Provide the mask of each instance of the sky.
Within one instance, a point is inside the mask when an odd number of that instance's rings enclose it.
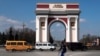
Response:
[[[100,36],[100,20],[99,18],[100,14],[99,9],[100,11],[100,1],[98,0],[0,0],[0,31],[2,32],[7,30],[5,29],[7,29],[11,26],[13,26],[15,28],[22,28],[23,21],[26,25],[26,27],[30,28],[31,29],[35,30],[36,25],[34,24],[36,23],[35,19],[36,15],[35,16],[36,3],[41,2],[46,2],[50,3],[55,2],[66,3],[75,2],[79,3],[81,12],[80,17],[80,37],[81,39],[82,35],[87,34],[96,35]],[[55,39],[59,39],[57,40],[64,39],[60,37],[65,37],[64,29],[65,31],[64,25],[58,22],[55,22],[55,23],[51,25],[50,30],[50,31]],[[59,30],[60,29],[62,30]]]

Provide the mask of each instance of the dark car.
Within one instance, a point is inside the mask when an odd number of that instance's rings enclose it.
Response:
[[[68,49],[73,50],[71,51],[79,50],[83,50],[81,51],[86,50],[87,50],[87,47],[85,46],[81,43],[68,43],[67,45]]]

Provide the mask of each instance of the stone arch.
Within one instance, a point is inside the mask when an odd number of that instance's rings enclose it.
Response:
[[[64,3],[59,3],[60,4],[59,5],[63,6],[59,8],[57,7],[53,8],[53,4],[55,5],[58,4],[58,3],[41,3],[43,4],[40,3],[38,4],[36,5],[38,5],[36,9],[36,43],[41,42],[48,42],[48,28],[51,26],[49,25],[56,21],[59,21],[63,23],[64,25],[65,27],[66,25],[66,34],[67,32],[66,36],[67,34],[66,38],[67,36],[66,42],[70,42],[68,43],[73,42],[78,42],[79,34],[79,19],[80,11],[79,7],[75,7],[75,6],[79,6],[79,4],[75,3],[76,4],[72,3],[68,3],[62,4]],[[71,22],[70,18],[71,20],[71,17],[76,17],[74,18],[78,20],[74,20],[74,23],[73,20]],[[39,16],[40,17],[46,18],[43,20],[39,20]],[[50,20],[50,17],[54,17],[52,18]],[[40,41],[41,40],[43,41]]]

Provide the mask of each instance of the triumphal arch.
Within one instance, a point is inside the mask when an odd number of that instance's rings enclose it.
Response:
[[[65,37],[66,42],[78,42],[79,38],[79,17],[80,13],[79,4],[77,3],[37,3],[36,8],[36,43],[41,42],[49,42],[49,36],[50,38],[49,34],[50,34],[49,30],[49,26],[54,22],[58,21],[63,23],[66,29],[65,31],[66,35],[66,39]]]

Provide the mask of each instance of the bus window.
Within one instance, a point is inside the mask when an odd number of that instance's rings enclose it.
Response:
[[[8,42],[7,45],[10,45],[10,42]]]
[[[23,45],[23,42],[18,42],[17,45]]]
[[[16,42],[11,42],[11,45],[16,45]]]

